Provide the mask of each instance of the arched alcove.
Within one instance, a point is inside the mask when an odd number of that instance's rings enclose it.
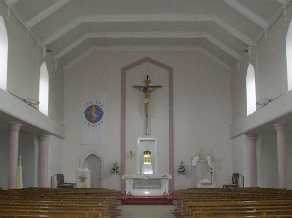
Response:
[[[90,172],[90,187],[93,188],[97,188],[101,187],[101,175],[102,163],[101,159],[95,154],[91,153],[87,155],[82,164],[83,168],[88,168]]]

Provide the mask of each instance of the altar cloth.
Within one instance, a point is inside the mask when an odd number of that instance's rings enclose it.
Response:
[[[122,176],[122,179],[125,180],[126,184],[126,195],[133,196],[164,196],[169,194],[169,180],[173,178],[171,176],[167,174],[162,174],[164,175],[126,175]]]

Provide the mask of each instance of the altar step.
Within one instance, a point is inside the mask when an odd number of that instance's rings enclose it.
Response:
[[[121,213],[121,218],[174,218],[175,216],[173,214],[175,208],[171,205],[122,205],[121,207],[122,215]]]
[[[171,195],[167,195],[167,196],[130,196],[123,196],[121,200],[122,204],[125,205],[172,205],[173,203],[173,198]]]

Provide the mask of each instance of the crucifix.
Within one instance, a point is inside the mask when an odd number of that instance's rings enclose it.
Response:
[[[144,81],[145,86],[134,85],[133,88],[135,88],[142,92],[143,92],[144,96],[144,112],[145,118],[144,116],[145,122],[145,127],[144,132],[145,136],[149,136],[150,135],[149,120],[149,106],[151,94],[154,91],[159,88],[163,88],[162,87],[161,85],[150,85],[151,83],[150,77],[151,76],[147,75],[145,80]]]

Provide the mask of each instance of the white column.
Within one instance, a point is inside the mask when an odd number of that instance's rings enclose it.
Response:
[[[39,149],[39,138],[36,132],[33,133],[33,137],[34,153],[34,164],[35,162],[34,167],[34,187],[38,187],[38,165]]]
[[[256,187],[257,185],[257,164],[256,149],[257,135],[255,134],[247,134],[247,163],[248,177],[248,181],[247,185],[250,187]]]
[[[287,145],[285,139],[285,124],[283,123],[277,123],[275,124],[274,125],[274,129],[275,127],[277,138],[277,147],[278,167],[278,187],[281,188],[286,188],[287,186]]]
[[[8,188],[16,188],[17,166],[19,149],[19,134],[21,126],[21,123],[11,123],[9,135],[9,169],[8,184]]]
[[[50,186],[49,182],[48,173],[48,162],[49,152],[50,140],[50,136],[46,134],[42,134],[44,135],[41,135],[39,143],[39,150],[38,169],[38,181],[39,187],[45,188]]]

